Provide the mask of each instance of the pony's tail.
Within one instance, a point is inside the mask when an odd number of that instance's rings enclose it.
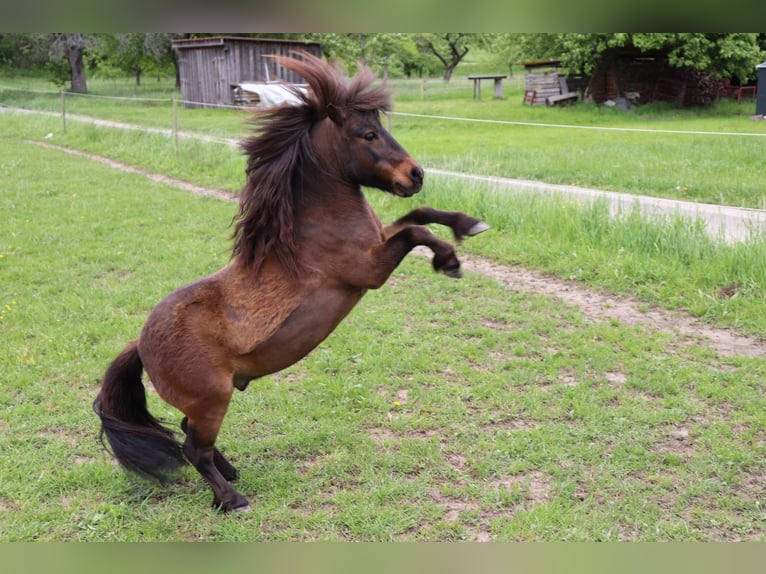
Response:
[[[180,443],[176,440],[172,431],[162,425],[160,421],[151,415],[147,409],[146,394],[141,378],[143,366],[137,347],[137,341],[132,341],[107,369],[100,392],[93,404],[94,411],[101,419],[100,440],[124,468],[147,478],[167,482],[175,477],[179,469],[187,463]],[[109,446],[104,441],[105,436]]]

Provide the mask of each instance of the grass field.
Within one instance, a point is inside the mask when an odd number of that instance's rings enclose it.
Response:
[[[637,213],[621,221],[611,221],[605,204],[579,204],[567,198],[542,198],[533,194],[514,194],[509,197],[429,176],[425,190],[411,201],[416,205],[428,203],[447,209],[461,208],[486,219],[497,232],[470,243],[466,248],[506,263],[518,263],[621,293],[639,296],[648,303],[671,308],[684,308],[709,321],[761,337],[766,337],[765,267],[759,263],[766,257],[766,237],[733,246],[709,239],[701,227],[693,222],[673,218],[663,221]],[[242,187],[244,159],[238,150],[220,144],[191,140],[180,141],[177,153],[168,135],[105,128],[79,123],[65,134],[56,135],[49,141],[112,158],[127,164],[201,185],[236,193]],[[8,137],[42,141],[45,134],[57,128],[57,118],[34,116],[15,116],[6,114],[3,118]],[[374,193],[371,199],[387,220],[401,215],[402,206],[393,198]],[[722,298],[715,294],[733,284],[737,285],[735,296]]]
[[[457,75],[448,85],[438,80],[391,80],[396,97],[391,127],[403,145],[427,166],[488,175],[498,175],[647,195],[754,208],[765,208],[760,162],[766,151],[766,122],[753,121],[754,103],[723,100],[706,109],[681,109],[665,104],[638,107],[626,112],[592,104],[558,108],[522,106],[523,87],[519,77],[507,81],[506,99],[473,101],[471,83]],[[69,95],[66,100],[66,112],[167,129],[173,126],[174,118],[168,84],[149,82],[139,89],[129,83],[95,83],[94,96],[139,97],[143,100],[117,100]],[[241,138],[247,113],[225,109],[188,109],[178,106],[177,129],[220,138]],[[32,82],[0,77],[0,103],[61,113],[61,96]],[[76,122],[69,121],[70,131],[78,130]],[[61,131],[61,123],[53,125],[57,136]],[[496,123],[470,123],[470,119]],[[13,83],[21,89],[7,89]]]
[[[218,443],[242,471],[238,489],[251,499],[253,514],[222,516],[209,508],[210,492],[194,471],[167,487],[150,486],[123,474],[97,441],[98,423],[90,408],[105,366],[138,331],[149,309],[169,291],[226,263],[233,203],[200,197],[80,158],[25,142],[55,132],[52,141],[204,185],[236,191],[241,184],[243,159],[223,145],[184,141],[177,155],[165,136],[74,126],[61,135],[57,118],[3,116],[0,169],[5,183],[0,199],[0,314],[4,351],[0,358],[0,540],[525,540],[764,540],[765,359],[715,354],[703,341],[616,321],[594,321],[557,299],[508,289],[489,277],[471,273],[459,282],[433,273],[426,258],[409,257],[385,288],[370,293],[329,339],[303,362],[236,395]],[[513,200],[436,180],[409,203],[372,191],[369,196],[386,220],[420,203],[463,209],[488,219],[494,230],[471,240],[461,250],[509,264],[521,263],[585,284],[638,296],[649,306],[687,307],[709,322],[765,337],[763,241],[725,247],[683,221],[609,221],[602,207],[522,197]],[[180,417],[150,393],[150,409],[176,426]],[[395,136],[416,146],[426,138],[394,122]],[[734,280],[741,285],[733,298],[717,298],[716,291]]]
[[[749,120],[748,104],[723,101],[708,110],[686,110],[663,106],[649,106],[625,112],[591,106],[556,109],[522,106],[518,87],[508,89],[508,100],[473,102],[468,81],[462,89],[457,76],[448,87],[439,81],[427,81],[421,98],[419,81],[392,81],[392,87],[404,97],[394,103],[397,111],[529,122],[636,129],[676,129],[691,132],[747,132],[757,136],[707,135],[698,133],[660,134],[479,123],[393,115],[393,134],[427,167],[444,167],[488,175],[493,174],[739,206],[760,207],[765,199],[759,165],[764,151],[766,124]],[[417,201],[432,201],[449,196],[442,206],[452,209],[464,203],[486,219],[508,239],[499,247],[496,239],[469,246],[506,262],[519,263],[645,299],[648,303],[691,310],[694,315],[762,337],[766,336],[766,313],[762,310],[764,240],[730,248],[711,244],[694,224],[679,221],[656,225],[640,217],[616,227],[606,225],[604,206],[582,208],[565,200],[540,203],[537,198],[522,201],[510,210],[497,207],[504,202],[491,194],[467,190],[453,183],[435,179]],[[177,147],[167,135],[110,129],[70,120],[65,134],[59,116],[30,116],[14,119],[5,113],[4,130],[9,136],[41,140],[48,133],[51,141],[202,185],[237,193],[243,183],[243,159],[238,150],[226,144],[180,138]],[[93,92],[120,97],[165,98],[166,104],[86,97],[68,98],[68,112],[165,129],[174,123],[166,84],[145,84],[139,91],[132,84],[98,83]],[[196,135],[235,139],[246,133],[247,114],[236,110],[186,110],[179,108],[179,129]],[[59,95],[6,89],[0,96],[10,103],[53,110],[60,106]],[[719,298],[716,293],[736,283],[736,297]],[[427,192],[438,185],[444,190],[435,196]],[[35,83],[18,87],[39,90]],[[383,197],[377,207],[386,208]]]

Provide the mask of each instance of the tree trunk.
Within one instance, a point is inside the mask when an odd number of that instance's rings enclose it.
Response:
[[[70,65],[71,81],[71,91],[74,93],[87,93],[87,85],[83,57],[84,50],[83,46],[69,42],[67,46],[67,57]]]
[[[175,73],[175,88],[180,91],[181,85],[181,81],[179,63],[177,54],[175,50],[171,49],[171,55]]]
[[[469,51],[469,46],[460,47],[459,44],[461,33],[454,37],[450,34],[446,34],[444,40],[446,41],[448,54],[442,55],[432,41],[426,38],[423,38],[424,45],[441,61],[444,67],[444,74],[443,78],[445,83],[449,82],[453,72],[456,67]]]

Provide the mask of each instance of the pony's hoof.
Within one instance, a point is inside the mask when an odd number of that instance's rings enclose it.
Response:
[[[244,506],[233,509],[232,512],[237,513],[251,513],[252,509],[250,505],[249,504]]]
[[[223,503],[216,501],[213,504],[213,508],[221,512],[228,514],[228,513],[243,512],[247,513],[252,512],[252,510],[246,498],[240,495],[238,498],[227,503]]]
[[[457,279],[462,278],[462,273],[459,267],[457,268],[447,269],[443,269],[442,271],[446,276]]]
[[[475,236],[491,228],[490,226],[484,222],[480,221],[474,225],[470,228],[466,234],[468,236]]]

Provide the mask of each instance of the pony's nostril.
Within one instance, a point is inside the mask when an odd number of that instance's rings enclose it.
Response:
[[[419,166],[415,165],[417,166],[412,167],[410,172],[410,176],[412,180],[418,182],[422,182],[424,175],[423,169]]]

